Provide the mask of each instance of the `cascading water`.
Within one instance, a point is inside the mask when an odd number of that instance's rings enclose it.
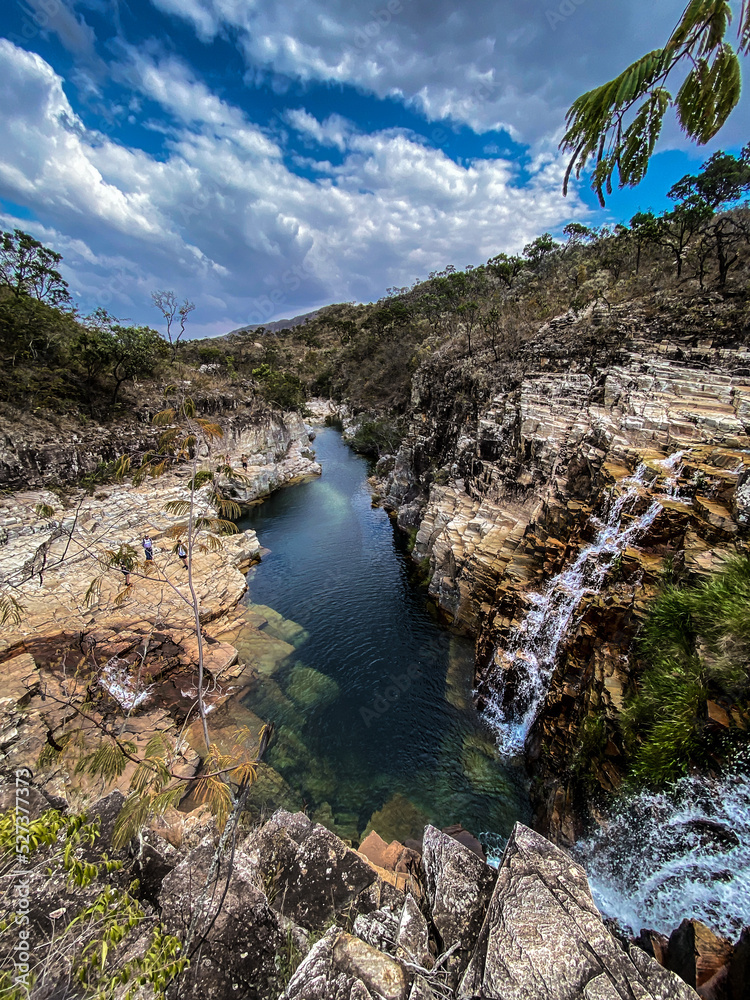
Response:
[[[596,905],[606,916],[616,918],[621,926],[635,934],[645,927],[668,935],[686,915],[700,920],[720,935],[734,940],[743,926],[750,925],[750,780],[747,761],[736,765],[720,779],[684,778],[669,791],[658,794],[644,792],[628,802],[593,837],[576,845],[575,855],[585,867]]]
[[[615,557],[651,525],[662,507],[655,500],[645,513],[631,521],[625,529],[621,525],[623,511],[641,495],[647,470],[642,464],[633,476],[621,482],[626,490],[611,504],[604,521],[591,518],[599,532],[595,542],[583,549],[572,565],[552,579],[544,592],[528,594],[531,609],[522,622],[513,630],[507,650],[494,652],[498,683],[491,699],[486,704],[485,714],[496,733],[500,754],[511,757],[522,753],[530,729],[545,698],[553,671],[559,646],[584,595],[598,593]],[[513,704],[505,705],[505,684],[508,677],[513,677]]]

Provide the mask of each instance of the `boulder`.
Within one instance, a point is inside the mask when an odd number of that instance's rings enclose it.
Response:
[[[482,924],[490,900],[497,875],[495,870],[481,861],[470,849],[432,826],[427,826],[424,833],[422,860],[425,872],[426,892],[431,908],[432,921],[440,937],[443,951],[455,949],[445,966],[457,978],[466,968]]]
[[[282,1000],[410,1000],[410,978],[406,971],[398,962],[360,940],[335,927],[330,929],[322,939],[316,943],[294,973]]]
[[[354,934],[364,942],[382,951],[393,954],[395,949],[399,932],[399,916],[389,909],[380,909],[369,913],[357,915],[353,927]]]
[[[584,870],[562,851],[539,834],[517,823],[507,845],[488,910],[474,954],[459,988],[459,997],[485,995],[510,1000],[599,1000],[696,1000],[696,992],[634,945],[627,953],[604,925],[592,899]]]
[[[432,967],[433,961],[429,948],[429,930],[426,919],[420,910],[414,897],[407,895],[398,927],[396,956],[410,963],[419,965],[428,969]]]
[[[276,913],[271,909],[266,896],[257,886],[257,871],[247,863],[241,852],[237,852],[231,870],[227,861],[223,861],[214,884],[204,891],[214,854],[213,842],[209,840],[192,851],[164,880],[159,898],[163,921],[168,930],[184,940],[194,916],[199,920],[193,944],[203,937],[199,958],[193,961],[185,975],[186,995],[200,996],[209,1000],[229,1000],[241,996],[247,1000],[263,1000],[279,992],[276,956],[285,941]]]
[[[679,975],[685,982],[694,987],[699,987],[708,982],[730,959],[734,950],[731,942],[719,938],[704,924],[696,920],[685,919],[672,933],[669,939],[666,967]]]
[[[379,878],[373,868],[330,831],[319,825],[311,823],[308,817],[279,810],[261,829],[247,839],[239,852],[246,863],[267,886],[267,894],[275,910],[307,929],[322,929],[335,914],[351,907],[360,912],[355,900]],[[378,909],[381,904],[367,907],[367,911]]]

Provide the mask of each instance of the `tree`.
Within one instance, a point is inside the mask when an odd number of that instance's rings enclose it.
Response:
[[[522,269],[526,266],[526,262],[520,256],[501,253],[487,260],[487,267],[490,272],[502,280],[509,290],[511,288],[515,279]]]
[[[729,0],[690,0],[664,47],[645,54],[612,80],[578,97],[566,115],[567,129],[560,144],[562,150],[571,154],[563,185],[566,195],[571,172],[578,177],[593,156],[592,186],[604,206],[604,189],[611,194],[613,176],[617,171],[620,187],[637,185],[644,177],[667,111],[674,106],[680,126],[692,140],[705,145],[721,128],[740,98],[741,82],[740,56],[750,52],[750,4],[743,0],[740,11],[737,50],[725,39],[733,15]],[[690,67],[675,97],[665,86],[670,75],[683,64]]]
[[[549,232],[546,232],[523,248],[522,254],[529,262],[532,267],[537,267],[543,260],[551,255],[559,248],[560,244],[556,243]]]
[[[743,149],[739,157],[719,151],[712,155],[702,166],[700,173],[696,175],[686,175],[671,188],[667,196],[674,200],[701,199],[715,212],[723,205],[728,205],[738,200],[750,187],[750,142]]]
[[[185,324],[190,313],[195,309],[195,305],[186,299],[180,306],[173,291],[158,290],[151,293],[152,300],[155,307],[159,309],[165,318],[167,339],[172,349],[172,358],[175,359],[177,347],[185,332]],[[173,335],[173,326],[179,318],[179,332]]]
[[[700,199],[692,198],[676,205],[672,211],[663,213],[657,220],[656,241],[674,256],[678,279],[681,275],[686,252],[694,236],[700,232],[713,214],[709,206]]]
[[[63,255],[51,250],[22,230],[16,229],[12,233],[3,231],[0,237],[0,283],[9,286],[16,300],[27,295],[52,306],[57,306],[70,301],[67,284],[57,269]]]
[[[92,315],[76,341],[76,353],[90,383],[102,374],[108,373],[114,382],[114,387],[111,402],[115,405],[122,383],[131,378],[151,374],[155,363],[167,350],[163,340],[156,331],[148,327],[120,325],[105,310],[99,309]]]
[[[630,221],[630,234],[636,245],[636,274],[639,273],[641,257],[644,246],[658,242],[658,220],[652,211],[636,213]]]

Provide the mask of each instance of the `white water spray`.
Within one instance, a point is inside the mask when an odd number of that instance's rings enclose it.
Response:
[[[575,855],[585,867],[596,905],[605,916],[616,918],[622,927],[635,934],[645,927],[668,935],[687,916],[700,920],[721,936],[735,939],[743,926],[750,925],[750,779],[746,762],[719,779],[684,778],[669,791],[658,794],[644,792],[624,805],[595,836],[576,845]]]
[[[485,714],[496,733],[500,754],[514,757],[522,752],[530,729],[546,697],[560,643],[568,631],[577,608],[585,595],[599,592],[614,559],[652,524],[662,507],[655,500],[644,514],[632,520],[626,528],[620,527],[623,512],[642,492],[647,467],[640,465],[633,476],[621,482],[627,488],[611,505],[604,521],[592,518],[599,531],[595,542],[583,549],[572,565],[552,579],[544,592],[526,595],[532,609],[510,635],[507,652],[496,650],[494,660],[496,667],[496,688],[486,706]],[[505,683],[510,676],[513,680],[513,702],[505,706]]]

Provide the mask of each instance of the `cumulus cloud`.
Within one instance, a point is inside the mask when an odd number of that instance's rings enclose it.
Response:
[[[322,123],[303,108],[289,109],[283,115],[284,120],[299,133],[314,140],[317,144],[335,147],[342,151],[346,148],[348,140],[354,129],[353,124],[337,114],[330,115]]]
[[[150,289],[169,286],[199,303],[192,329],[213,333],[333,301],[377,299],[388,285],[402,285],[448,263],[478,263],[500,249],[517,249],[544,229],[557,227],[582,209],[576,200],[560,198],[561,163],[553,156],[541,157],[522,186],[510,162],[495,158],[459,165],[408,131],[392,129],[365,135],[335,116],[320,122],[301,107],[288,120],[317,140],[337,146],[343,160],[315,179],[293,173],[273,144],[239,110],[216,97],[181,63],[144,54],[129,61],[133,83],[178,119],[166,141],[166,155],[155,156],[86,130],[68,101],[61,77],[40,57],[0,39],[0,98],[8,111],[0,122],[0,195],[28,206],[44,223],[43,237],[64,254],[72,287],[87,308],[101,303],[129,319],[156,322],[149,308]]]
[[[582,0],[529,0],[465,1],[457,6],[453,0],[383,0],[351,3],[347,0],[288,0],[283,4],[229,0],[202,0],[178,5],[176,0],[152,0],[156,6],[189,20],[199,32],[217,33],[225,24],[237,31],[249,64],[303,80],[350,84],[381,97],[396,97],[413,104],[430,119],[450,119],[481,132],[506,128],[518,140],[531,143],[557,130],[567,105],[582,91],[598,83],[667,36],[676,18],[675,9],[640,1],[616,6]]]

